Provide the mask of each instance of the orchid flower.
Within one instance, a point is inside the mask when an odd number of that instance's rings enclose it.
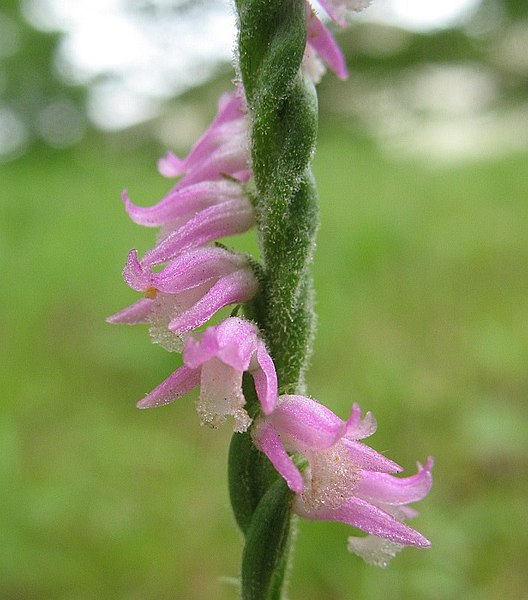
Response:
[[[431,473],[433,462],[430,457],[424,468],[418,463],[418,474],[405,478],[398,478],[391,475],[402,470],[400,466],[359,441],[376,431],[376,421],[370,412],[363,416],[359,406],[354,403],[350,418],[345,422],[324,406],[307,397],[295,395],[281,396],[274,412],[258,421],[253,435],[256,445],[265,453],[291,489],[297,494],[293,507],[297,514],[308,519],[341,521],[370,533],[368,538],[349,538],[349,549],[372,563],[385,566],[393,555],[404,546],[429,547],[430,543],[425,537],[404,523],[403,519],[416,514],[405,505],[427,496],[432,482]],[[304,458],[305,468],[300,470],[288,453],[298,453]]]
[[[173,152],[168,153],[158,161],[158,168],[161,174],[167,177],[183,176],[175,187],[180,189],[200,181],[218,179],[226,174],[238,179],[247,180],[249,176],[249,158],[248,125],[244,98],[241,89],[234,92],[221,96],[216,117],[203,135],[198,140],[185,159],[179,158]]]
[[[250,229],[255,223],[256,218],[254,208],[248,199],[243,197],[226,200],[198,211],[183,223],[179,222],[174,230],[167,232],[154,247],[145,254],[141,262],[145,266],[152,266],[166,262],[186,250],[212,242],[224,237],[242,233]]]
[[[123,273],[124,279],[131,288],[145,293],[146,297],[108,318],[107,322],[132,324],[141,323],[150,323],[150,333],[153,340],[170,350],[181,351],[181,340],[184,334],[199,327],[207,321],[219,310],[227,305],[247,302],[256,295],[258,283],[246,256],[218,247],[200,247],[181,253],[159,272],[152,272],[138,261],[136,251],[132,250],[129,254]]]
[[[342,27],[346,27],[347,23],[346,17],[352,12],[359,12],[370,5],[371,0],[319,0],[319,3],[331,18]]]
[[[306,3],[307,23],[307,45],[303,61],[303,65],[305,69],[317,85],[325,71],[325,63],[342,81],[348,77],[345,59],[342,52],[332,34],[318,18],[307,1]]]
[[[277,379],[274,365],[259,334],[257,327],[249,321],[234,316],[223,321],[219,325],[207,328],[199,338],[189,336],[185,342],[183,357],[185,364],[136,405],[140,408],[150,408],[164,405],[174,401],[200,384],[200,396],[196,407],[202,423],[215,428],[223,423],[228,415],[234,417],[234,432],[245,432],[251,423],[251,419],[244,407],[246,402],[242,389],[243,372],[249,372],[254,379],[255,389],[264,414],[268,415],[273,411],[277,397]]]
[[[240,182],[223,178],[212,181],[203,181],[180,188],[174,188],[158,203],[150,207],[141,207],[133,204],[129,197],[127,190],[123,191],[122,196],[126,211],[129,216],[135,223],[148,227],[163,227],[167,230],[174,229],[183,222],[190,219],[193,215],[209,207],[231,200],[241,200],[247,197]]]

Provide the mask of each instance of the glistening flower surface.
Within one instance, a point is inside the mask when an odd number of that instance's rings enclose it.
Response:
[[[295,395],[281,396],[274,412],[257,423],[254,434],[255,443],[267,456],[297,496],[294,505],[296,513],[308,519],[341,521],[359,528],[377,538],[388,540],[390,544],[375,542],[364,537],[349,541],[349,549],[374,563],[382,565],[402,546],[429,547],[430,541],[402,521],[413,514],[406,505],[420,500],[428,494],[432,483],[431,472],[433,462],[430,457],[424,468],[418,464],[418,474],[405,478],[398,478],[391,475],[402,470],[399,465],[359,441],[375,432],[377,424],[370,412],[363,416],[359,406],[355,403],[348,421],[343,421],[326,407],[307,397]],[[305,469],[299,469],[291,458],[290,453],[299,453],[305,458]]]
[[[246,403],[242,389],[242,377],[244,372],[248,372],[252,375],[257,395],[264,414],[271,414],[275,406],[277,395],[277,380],[275,368],[255,325],[246,320],[235,317],[231,317],[217,325],[206,329],[201,336],[196,338],[189,336],[186,340],[184,350],[184,364],[160,385],[136,405],[140,408],[150,408],[168,404],[185,394],[193,388],[200,384],[200,396],[197,407],[202,423],[214,427],[224,422],[227,416],[235,417],[234,431],[238,432],[245,431],[252,422],[244,407]]]

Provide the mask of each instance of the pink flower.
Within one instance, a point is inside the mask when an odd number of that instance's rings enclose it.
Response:
[[[150,207],[140,207],[132,203],[125,189],[122,196],[128,216],[137,224],[149,227],[165,227],[168,231],[173,230],[196,214],[212,206],[232,200],[241,200],[246,199],[246,195],[240,182],[223,178],[212,181],[203,181],[181,188],[177,187],[173,189],[158,203]]]
[[[431,471],[433,464],[431,457],[424,467],[418,464],[418,474],[405,478],[397,478],[390,474],[403,470],[400,466],[357,440],[370,436],[376,429],[376,421],[370,412],[363,416],[359,406],[355,403],[348,421],[343,421],[327,408],[311,399],[295,395],[281,396],[273,413],[259,420],[255,428],[254,437],[256,445],[263,451],[297,496],[294,505],[296,513],[308,519],[340,521],[361,529],[372,535],[365,538],[349,538],[349,549],[372,563],[385,566],[393,555],[404,546],[429,547],[430,543],[424,536],[402,522],[416,513],[406,505],[426,497],[432,484]],[[306,468],[301,472],[288,453],[299,453],[304,456]]]
[[[252,421],[244,407],[246,402],[242,389],[242,377],[244,372],[250,372],[253,378],[257,395],[264,413],[268,415],[273,411],[277,397],[277,381],[275,369],[264,343],[259,336],[257,327],[250,322],[236,317],[230,317],[218,325],[207,328],[198,340],[190,336],[185,340],[184,355],[184,364],[153,391],[136,405],[140,408],[149,408],[168,404],[200,384],[200,397],[197,404],[197,409],[203,424],[216,427],[223,423],[228,415],[234,417],[234,432],[244,432]]]
[[[346,17],[350,12],[359,12],[370,5],[372,0],[319,0],[319,2],[328,15],[342,27],[346,27],[347,23]]]
[[[176,228],[168,233],[149,251],[145,254],[141,261],[144,266],[152,266],[163,263],[175,257],[185,250],[203,245],[221,238],[245,232],[255,224],[255,210],[247,198],[241,197],[224,200],[198,211],[183,222],[176,221]]]
[[[315,13],[311,8],[308,2],[306,2],[307,22],[307,46],[304,57],[303,62],[304,67],[315,83],[319,82],[325,70],[324,63],[342,80],[346,79],[348,76],[345,59],[342,52],[332,34],[318,18]]]
[[[200,137],[187,156],[183,159],[170,152],[158,161],[158,168],[162,175],[169,177],[183,176],[175,188],[179,189],[200,181],[218,179],[227,174],[238,179],[247,180],[249,176],[249,149],[247,113],[242,89],[237,89],[235,92],[221,96],[216,117],[204,134]]]
[[[249,160],[248,124],[243,91],[239,89],[233,93],[223,95],[220,100],[218,113],[211,125],[194,146],[186,158],[182,159],[170,153],[160,160],[159,169],[166,176],[181,176],[178,182],[162,200],[153,206],[144,208],[133,204],[125,190],[122,195],[126,210],[132,220],[139,224],[151,227],[161,227],[157,245],[142,258],[142,266],[153,266],[168,261],[187,249],[203,245],[223,237],[245,232],[255,224],[255,211],[242,185],[250,178]]]
[[[152,272],[138,261],[136,251],[131,251],[123,271],[124,278],[128,285],[134,289],[145,293],[147,297],[138,301],[107,319],[111,323],[150,323],[150,333],[154,340],[170,350],[181,351],[181,341],[183,334],[195,329],[210,319],[212,315],[225,306],[246,302],[253,298],[258,288],[258,282],[245,256],[231,252],[221,247],[200,247],[181,253],[159,272]]]

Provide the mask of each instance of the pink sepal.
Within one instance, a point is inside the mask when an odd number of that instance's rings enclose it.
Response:
[[[254,297],[258,289],[258,282],[251,269],[247,268],[239,270],[221,277],[195,305],[169,322],[169,328],[173,333],[181,334],[196,329],[207,321],[212,315],[225,306],[247,302]]]
[[[351,415],[350,416],[346,423],[346,430],[345,437],[351,440],[357,440],[366,438],[373,434],[377,428],[377,424],[376,420],[370,411],[363,416],[362,411],[358,404],[354,403],[352,407]]]
[[[403,467],[363,443],[347,439],[346,437],[341,440],[346,447],[350,456],[361,468],[377,472],[397,473],[402,471]]]
[[[135,223],[149,227],[163,226],[211,206],[233,198],[240,198],[244,196],[241,184],[227,179],[219,179],[214,181],[201,181],[182,188],[177,187],[172,190],[158,203],[150,207],[140,207],[132,203],[126,190],[123,191],[122,196],[126,211],[129,216]],[[244,176],[244,172],[239,173]]]
[[[266,454],[272,464],[284,479],[291,490],[298,494],[302,493],[304,484],[303,479],[301,474],[286,451],[276,430],[270,422],[262,421],[256,426],[253,434],[256,444],[260,450]]]
[[[360,498],[354,497],[346,499],[340,507],[324,507],[313,510],[303,502],[303,498],[300,496],[296,498],[295,507],[297,514],[306,518],[316,520],[326,520],[339,521],[361,529],[366,532],[402,545],[421,547],[428,547],[432,544],[421,534],[412,528],[396,519],[388,513]]]
[[[137,403],[137,407],[141,409],[157,407],[170,403],[189,392],[200,383],[200,370],[192,369],[184,365],[174,372],[143,399]]]
[[[327,13],[336,23],[342,27],[347,27],[347,22],[346,17],[348,12],[359,12],[368,6],[371,2],[371,0],[319,0],[320,4]]]
[[[325,406],[309,398],[298,395],[282,395],[279,404],[275,410],[270,416],[270,420],[281,433],[292,440],[292,445],[299,449],[322,450],[335,444],[337,440],[341,438],[345,432],[345,423]]]
[[[206,180],[214,180],[225,178],[226,175],[231,176],[235,173],[247,169],[249,160],[247,140],[236,137],[209,154],[204,156],[202,160],[195,165],[185,174],[175,187],[176,190],[180,190],[186,187],[200,182]]]
[[[307,44],[314,49],[326,65],[336,74],[339,79],[344,80],[348,78],[348,73],[345,58],[333,35],[318,18],[308,5],[307,16]]]
[[[150,314],[152,309],[152,299],[143,298],[122,310],[107,318],[106,321],[113,324],[133,324],[148,323]]]
[[[170,152],[160,159],[158,163],[158,168],[161,174],[167,177],[173,177],[180,176],[201,160],[205,156],[211,153],[218,146],[219,141],[216,137],[218,130],[225,124],[242,118],[244,114],[244,100],[242,92],[238,91],[231,94],[223,94],[219,100],[218,111],[216,116],[208,128],[195,144],[185,159],[178,158],[174,153]]]
[[[433,459],[430,457],[427,462],[425,468],[418,464],[418,471],[416,475],[404,478],[398,478],[385,473],[375,472],[365,472],[361,480],[358,485],[357,492],[360,496],[373,502],[394,505],[406,504],[418,501],[424,498],[430,491],[432,484],[432,477],[431,472],[433,465]]]
[[[258,397],[263,411],[265,415],[269,415],[275,410],[278,394],[277,377],[273,361],[266,348],[264,343],[260,340],[257,341],[256,360],[258,367],[250,371],[254,380],[255,388]]]
[[[146,266],[151,266],[168,261],[182,251],[192,247],[200,246],[223,237],[244,232],[253,226],[255,219],[254,209],[246,199],[234,199],[210,207],[199,212],[186,223],[161,240],[153,249],[146,253],[141,262]]]
[[[159,159],[157,164],[158,170],[162,175],[168,178],[180,176],[185,170],[186,166],[186,160],[179,157],[172,152],[168,151],[164,156]]]
[[[199,286],[208,281],[222,277],[247,266],[247,258],[243,255],[232,252],[220,247],[203,246],[183,252],[173,259],[160,272],[152,272],[148,267],[144,267],[139,261],[135,250],[130,251],[123,272],[123,276],[127,284],[133,289],[140,291],[145,291],[150,287],[158,291],[171,294],[178,293]]]

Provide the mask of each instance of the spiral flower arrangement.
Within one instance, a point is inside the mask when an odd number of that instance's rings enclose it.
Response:
[[[107,319],[113,323],[147,323],[152,340],[171,350],[183,353],[183,365],[137,404],[140,409],[168,404],[198,387],[197,411],[203,424],[216,428],[230,418],[234,431],[228,459],[229,490],[234,516],[245,538],[241,571],[242,598],[246,600],[277,600],[285,596],[285,574],[293,541],[293,515],[308,519],[340,521],[365,531],[367,536],[348,538],[348,550],[381,567],[405,546],[428,547],[431,542],[404,522],[416,514],[408,505],[425,497],[431,486],[432,458],[408,478],[394,476],[403,468],[361,441],[377,430],[374,417],[354,403],[346,421],[306,394],[305,375],[311,356],[315,327],[314,293],[310,268],[318,225],[318,197],[310,163],[315,150],[317,127],[317,99],[315,87],[327,66],[342,80],[347,74],[344,57],[329,30],[305,0],[235,0],[238,17],[238,85],[220,98],[216,117],[185,158],[168,153],[157,164],[163,176],[177,178],[176,184],[160,202],[149,208],[138,207],[124,191],[123,199],[127,213],[137,224],[160,228],[157,244],[141,258],[132,249],[122,273],[128,286],[144,294],[138,301]],[[260,261],[219,244],[220,239],[256,228],[261,252]],[[320,5],[339,26],[346,26],[349,11],[360,10],[369,3],[358,0],[321,0]],[[233,305],[232,315],[215,325],[202,328],[217,311]]]

